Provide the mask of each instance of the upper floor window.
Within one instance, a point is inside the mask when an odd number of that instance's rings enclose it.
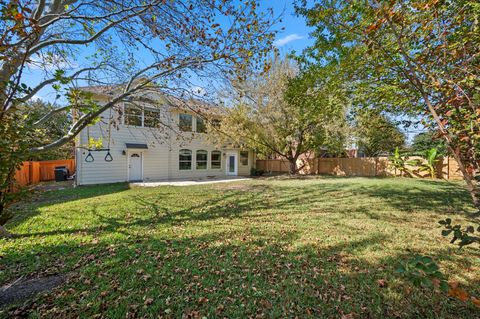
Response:
[[[137,107],[131,106],[127,106],[129,107],[125,107],[124,116],[124,121],[125,125],[134,126],[142,126],[142,109]]]
[[[181,149],[179,153],[179,169],[182,170],[191,170],[192,168],[192,151],[187,149]]]
[[[160,114],[159,110],[157,110],[145,108],[144,113],[144,127],[159,127],[160,125]]]
[[[140,107],[134,106],[126,106],[124,113],[124,121],[125,125],[143,127],[160,127],[160,112],[159,110]]]
[[[200,170],[203,169],[207,169],[207,164],[208,152],[204,150],[197,150],[196,155],[196,169]]]
[[[191,132],[192,130],[192,115],[188,114],[179,114],[179,127],[180,131],[187,132]]]
[[[206,133],[206,125],[203,118],[202,118],[198,116],[196,118],[196,131],[199,133]]]
[[[212,119],[211,121],[211,125],[216,128],[220,128],[221,125],[221,121],[218,119]]]
[[[241,165],[246,166],[248,166],[249,154],[249,152],[247,151],[241,151],[240,154],[240,161]]]

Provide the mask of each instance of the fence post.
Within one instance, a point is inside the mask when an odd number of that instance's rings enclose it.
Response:
[[[447,156],[447,179],[450,180],[450,156]]]

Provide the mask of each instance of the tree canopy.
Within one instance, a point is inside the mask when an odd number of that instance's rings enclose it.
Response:
[[[403,148],[405,145],[405,136],[399,129],[396,124],[380,112],[373,110],[365,110],[356,116],[355,133],[357,140],[357,145],[359,152],[368,157],[374,157],[383,154],[390,154],[397,148]]]
[[[271,69],[265,73],[252,73],[243,81],[232,81],[229,99],[233,105],[226,109],[227,115],[223,120],[220,132],[216,135],[222,143],[232,143],[257,150],[259,154],[270,155],[286,159],[290,162],[290,173],[295,174],[298,170],[297,161],[300,156],[316,150],[321,146],[326,145],[331,146],[344,140],[338,138],[344,119],[346,101],[342,99],[342,89],[332,83],[332,79],[324,78],[320,80],[308,73],[300,73],[296,64],[287,58],[281,59],[277,58],[272,64]]]
[[[437,149],[438,153],[442,155],[447,155],[447,153],[444,140],[438,137],[438,132],[432,130],[428,130],[428,131],[420,133],[414,136],[411,145],[411,149],[413,153],[423,153],[434,148]]]
[[[23,160],[32,154],[58,148],[68,143],[82,130],[96,120],[101,113],[110,108],[116,108],[126,101],[133,102],[139,100],[157,107],[157,103],[146,98],[148,91],[159,90],[180,97],[187,91],[191,92],[192,80],[209,82],[237,74],[241,76],[243,70],[257,66],[269,52],[274,34],[272,27],[275,21],[270,10],[260,10],[257,1],[245,0],[230,2],[219,0],[188,0],[184,1],[140,0],[125,1],[107,0],[102,1],[48,0],[29,1],[8,0],[0,2],[0,134],[2,136],[0,164],[0,218],[7,201],[7,192],[11,186],[13,174]],[[24,138],[53,121],[61,112],[79,115],[55,139]],[[39,105],[29,103],[40,91],[51,88],[63,105],[56,108],[31,110]],[[110,90],[109,99],[104,103],[98,103],[81,86],[101,86]],[[36,74],[37,81],[26,81],[32,72]]]
[[[304,52],[304,59],[313,64],[339,64],[345,77],[350,79],[357,103],[378,108],[396,114],[407,114],[423,118],[425,126],[438,128],[447,148],[457,161],[474,203],[480,209],[479,187],[475,177],[479,174],[480,116],[480,94],[477,89],[480,85],[480,58],[478,49],[480,45],[480,27],[479,23],[480,7],[478,1],[467,0],[455,1],[441,1],[431,0],[413,1],[409,0],[380,2],[374,1],[354,1],[322,0],[312,4],[304,0],[300,0],[296,2],[297,13],[306,17],[308,25],[314,28],[315,44]]]

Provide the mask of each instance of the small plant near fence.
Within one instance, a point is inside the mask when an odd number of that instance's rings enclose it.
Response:
[[[437,148],[432,148],[432,149],[425,151],[422,155],[423,160],[413,160],[409,162],[409,166],[410,165],[418,167],[419,171],[423,172],[427,172],[430,178],[435,178],[437,173],[437,165],[439,161],[440,161],[442,157],[438,152]]]
[[[406,173],[408,172],[408,168],[406,167],[408,158],[407,156],[402,156],[400,152],[398,147],[396,147],[394,152],[392,156],[389,157],[389,167],[398,171],[399,171],[401,176]]]
[[[431,257],[427,256],[418,255],[413,258],[399,265],[396,271],[413,284],[413,285],[427,289],[431,289],[445,293],[449,296],[464,302],[472,302],[475,306],[480,308],[480,299],[469,294],[465,289],[461,288],[459,283],[456,281],[447,281],[446,277],[442,272],[438,264]]]

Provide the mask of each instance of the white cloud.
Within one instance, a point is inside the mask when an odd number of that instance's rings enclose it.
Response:
[[[191,88],[191,94],[194,96],[198,97],[202,97],[207,95],[207,93],[205,89],[199,86],[196,86]]]
[[[277,40],[273,43],[276,47],[280,47],[285,45],[293,41],[300,40],[306,38],[303,36],[301,36],[295,33],[294,33],[286,36]]]

